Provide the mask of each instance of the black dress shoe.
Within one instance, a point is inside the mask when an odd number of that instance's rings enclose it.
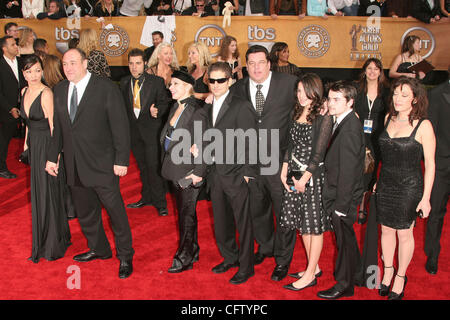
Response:
[[[241,284],[247,281],[250,277],[254,276],[254,271],[250,273],[243,274],[238,271],[229,281],[232,284],[237,284],[235,285]]]
[[[11,179],[17,178],[17,175],[14,174],[8,170],[2,170],[4,171],[0,171],[0,178]]]
[[[358,216],[358,224],[362,225],[366,223],[367,219],[367,212],[363,210],[360,210]]]
[[[293,284],[293,283],[283,286],[286,289],[296,291],[300,291],[306,288],[311,287],[317,285],[317,280],[315,277],[312,282],[305,286],[301,288],[296,288]]]
[[[425,268],[428,273],[433,275],[437,274],[438,269],[438,265],[437,260],[438,259],[428,258],[426,263]]]
[[[303,276],[299,276],[299,272],[295,273],[291,273],[287,275],[296,279],[301,279],[302,277]],[[321,277],[323,273],[321,269],[319,272],[315,274],[315,276],[316,278]]]
[[[272,274],[271,279],[274,281],[280,281],[285,278],[288,272],[288,266],[280,265],[276,265],[276,266]]]
[[[119,278],[122,279],[128,278],[131,274],[132,274],[133,270],[132,260],[124,261],[126,260],[122,260],[120,261],[119,272]]]
[[[140,208],[146,206],[151,206],[152,204],[148,202],[146,202],[141,199],[140,200],[134,203],[129,204],[128,203],[127,208]]]
[[[191,270],[193,267],[193,263],[190,264],[185,266],[173,266],[168,269],[168,272],[171,273],[180,273],[187,270]]]
[[[82,254],[77,255],[73,257],[73,260],[80,262],[87,262],[92,260],[99,259],[106,260],[104,259],[109,259],[113,256],[111,254],[106,256],[102,256],[96,253],[95,251],[91,250],[87,252]]]
[[[168,209],[166,208],[159,208],[158,211],[158,215],[161,216],[167,216],[168,214]]]
[[[350,297],[354,295],[354,290],[353,288],[349,288],[344,290],[339,290],[334,287],[330,288],[330,289],[318,292],[317,296],[320,298],[333,300],[338,299],[342,297]]]
[[[227,271],[231,268],[235,267],[239,267],[239,262],[231,263],[232,264],[227,264],[224,262],[223,262],[212,268],[212,272],[216,273],[218,274],[223,273]]]

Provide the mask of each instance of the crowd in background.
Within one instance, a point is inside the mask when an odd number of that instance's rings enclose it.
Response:
[[[232,14],[250,16],[261,15],[270,16],[275,19],[279,15],[295,15],[301,18],[305,16],[321,16],[325,18],[329,16],[370,16],[374,14],[385,17],[414,17],[426,23],[433,23],[448,18],[448,13],[450,9],[450,0],[444,0],[252,0],[152,0],[20,0],[1,0],[0,17],[5,18],[48,19],[57,19],[70,16],[93,17],[162,15],[219,16],[224,15],[225,3],[229,1],[233,9]]]

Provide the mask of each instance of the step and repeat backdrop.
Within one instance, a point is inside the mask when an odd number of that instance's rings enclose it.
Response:
[[[232,16],[231,25],[223,25],[222,17],[148,16],[139,17],[119,17],[107,18],[101,23],[95,18],[66,18],[58,20],[44,20],[4,19],[0,20],[1,27],[12,20],[20,26],[32,28],[37,37],[47,39],[52,54],[62,55],[67,49],[68,42],[71,38],[78,37],[80,29],[89,28],[97,30],[99,42],[98,46],[105,54],[111,66],[127,66],[127,53],[132,48],[145,48],[152,45],[151,32],[158,30],[162,31],[167,42],[172,42],[180,65],[185,65],[187,60],[187,48],[195,41],[202,41],[207,44],[212,55],[217,56],[222,39],[226,35],[231,35],[237,39],[242,61],[245,63],[245,52],[250,45],[257,44],[266,46],[269,50],[275,42],[285,42],[289,45],[291,62],[301,67],[324,68],[360,68],[367,58],[374,57],[381,59],[385,68],[389,67],[396,55],[400,53],[402,40],[409,35],[418,35],[421,40],[421,54],[438,70],[447,70],[450,63],[450,23],[425,24],[411,18],[337,17],[322,18],[318,17],[307,17],[303,18],[280,16],[275,20],[270,17],[258,17]]]

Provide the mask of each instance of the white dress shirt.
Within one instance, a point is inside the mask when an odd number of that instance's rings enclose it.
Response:
[[[4,55],[5,56],[3,56],[5,60],[11,68],[17,80],[18,82],[19,80],[19,74],[17,58],[15,58],[12,60],[11,60]]]
[[[224,101],[228,95],[229,93],[229,89],[225,94],[218,98],[219,99],[214,98],[213,103],[213,124],[214,126],[219,113]]]
[[[256,111],[256,95],[257,89],[256,85],[259,84],[250,79],[249,80],[249,87],[251,100],[252,104]],[[266,101],[268,93],[270,86],[272,72],[270,72],[268,78],[262,83],[263,87],[262,86],[261,91]]]
[[[76,84],[72,82],[71,81],[69,85],[68,96],[68,101],[67,105],[69,113],[70,115],[70,103],[74,86],[76,86],[77,90],[77,94],[78,106],[80,102],[91,77],[91,73],[87,71],[87,74]]]

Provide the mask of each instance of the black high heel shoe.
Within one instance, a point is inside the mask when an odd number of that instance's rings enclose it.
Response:
[[[391,283],[387,286],[382,283],[380,285],[380,289],[378,291],[380,296],[387,296],[389,294],[390,288]],[[389,268],[393,268],[395,273],[395,268],[392,266],[386,267],[385,265],[384,269]],[[392,277],[390,282],[392,282],[392,278],[395,278],[393,277]]]
[[[295,273],[291,273],[287,275],[296,279],[301,279],[302,277],[303,276],[299,276],[299,272]],[[316,278],[321,277],[323,273],[321,269],[319,272],[315,274],[315,276]]]
[[[400,294],[394,293],[396,292],[391,291],[388,296],[388,300],[402,300],[403,296],[404,298],[404,293],[407,282],[407,276],[401,276],[397,274],[396,276],[400,277],[404,279],[404,283],[402,292]]]

